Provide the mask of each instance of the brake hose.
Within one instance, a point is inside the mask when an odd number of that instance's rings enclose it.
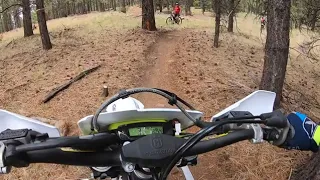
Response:
[[[100,127],[97,121],[100,114],[106,107],[117,100],[121,98],[126,98],[130,96],[131,95],[143,92],[155,93],[168,99],[169,101],[168,103],[171,105],[175,105],[192,121],[198,126],[202,125],[201,121],[193,118],[182,106],[179,102],[181,102],[187,106],[188,107],[194,109],[191,105],[182,100],[173,93],[164,90],[151,88],[133,88],[135,89],[122,90],[117,94],[112,97],[103,103],[96,112],[94,116],[93,117],[91,127],[92,132],[96,131],[98,132],[100,131]]]
[[[183,154],[191,148],[203,138],[216,129],[221,126],[225,124],[233,123],[237,123],[240,121],[236,120],[239,118],[231,118],[228,120],[219,121],[206,128],[199,131],[193,136],[177,150],[172,157],[172,159],[170,163],[166,166],[163,167],[167,167],[161,171],[161,178],[159,179],[166,179],[171,170],[183,156]],[[240,122],[243,123],[265,123],[265,121],[261,120],[244,120]],[[251,119],[257,118],[260,116],[252,116]]]

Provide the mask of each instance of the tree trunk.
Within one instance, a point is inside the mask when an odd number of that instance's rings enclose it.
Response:
[[[153,0],[142,0],[142,29],[145,29],[150,31],[154,31],[158,30],[156,28],[154,12]]]
[[[116,10],[116,5],[117,7],[116,0],[112,0],[112,7],[115,12]]]
[[[155,13],[157,10],[157,4],[158,0],[153,0],[154,10]]]
[[[15,28],[20,28],[21,26],[21,24],[20,11],[18,7],[14,12],[14,18],[15,24]]]
[[[4,32],[3,21],[3,14],[0,14],[0,33],[3,33]],[[1,40],[0,39],[0,41],[1,41]]]
[[[73,14],[77,14],[76,5],[76,4],[73,0],[72,4],[73,6],[72,10],[73,8]]]
[[[11,15],[12,17],[11,11],[10,11],[6,13],[8,20],[8,24],[9,30],[13,30],[14,28],[14,22],[12,20]]]
[[[23,10],[23,21],[24,33],[24,37],[32,36],[33,35],[32,24],[31,16],[30,1],[28,0],[22,0]]]
[[[316,27],[317,19],[318,18],[317,15],[318,10],[316,9],[315,8],[312,12],[310,26],[311,24],[311,31],[314,31]]]
[[[201,3],[202,14],[204,14],[206,6],[206,0],[202,0],[200,1]]]
[[[185,14],[186,16],[191,15],[191,1],[189,0],[185,0]]]
[[[83,14],[87,14],[86,2],[87,1],[83,0],[82,5],[82,10]]]
[[[293,173],[290,179],[291,180],[303,180],[301,179],[310,180],[319,180],[320,178],[320,172],[319,168],[320,168],[319,164],[320,156],[320,152],[316,153],[313,153],[311,157],[305,160],[308,160],[306,164],[300,167],[296,170],[296,173]]]
[[[67,0],[66,4],[66,8],[67,16],[71,14],[70,5],[70,4]]]
[[[5,13],[2,13],[2,18],[3,28],[5,32],[10,31],[9,24],[9,20],[7,14],[7,12],[3,12]]]
[[[216,49],[219,45],[219,39],[220,27],[220,23],[221,11],[220,0],[214,0],[215,12],[215,28],[214,43],[214,47],[216,47]]]
[[[87,0],[87,11],[90,12],[91,12],[91,0]]]
[[[126,13],[126,1],[125,0],[121,0],[121,11],[122,13]]]
[[[163,0],[159,0],[159,11],[162,12],[163,8]]]
[[[100,2],[100,11],[103,12],[105,11],[105,4],[102,2]]]
[[[45,12],[44,8],[44,4],[43,0],[36,0],[37,17],[38,19],[39,29],[41,37],[43,48],[43,49],[48,50],[52,48],[52,46],[49,35],[46,22]]]
[[[53,2],[52,1],[51,8],[52,15],[51,19],[55,19],[56,18],[55,14],[56,14],[55,6]]]
[[[233,32],[233,26],[234,22],[233,18],[235,13],[235,9],[233,8],[235,8],[234,4],[235,0],[229,0],[229,10],[228,25],[228,29],[227,27],[228,32]]]
[[[275,108],[278,108],[280,105],[280,101],[282,97],[282,91],[285,78],[286,69],[288,57],[289,50],[289,46],[290,38],[289,40],[290,22],[290,10],[291,0],[268,0],[267,18],[268,20],[267,33],[265,49],[264,65],[262,77],[260,85],[260,89],[272,91],[277,93],[275,104]]]
[[[95,3],[96,8],[95,6],[97,12],[98,10],[99,12],[99,5],[100,1],[99,0],[95,0],[96,5]]]

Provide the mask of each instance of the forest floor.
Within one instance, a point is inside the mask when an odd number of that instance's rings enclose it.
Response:
[[[127,14],[123,14],[116,12],[94,13],[48,21],[49,30],[54,47],[51,51],[42,51],[39,34],[23,39],[21,29],[3,34],[3,40],[0,44],[0,108],[31,117],[40,117],[51,119],[48,123],[58,126],[63,135],[79,135],[76,122],[84,116],[94,113],[96,109],[105,99],[101,94],[103,85],[108,85],[111,95],[123,88],[128,88],[144,86],[149,87],[157,87],[175,92],[203,112],[207,118],[249,94],[258,88],[263,65],[263,40],[265,32],[260,37],[258,20],[251,16],[240,15],[237,22],[238,26],[235,34],[221,33],[220,48],[213,48],[213,30],[214,24],[210,12],[204,15],[196,14],[186,19],[181,26],[165,25],[166,14],[156,14],[157,32],[147,32],[140,29],[140,8],[131,8]],[[283,180],[288,179],[297,167],[307,161],[311,154],[303,152],[283,150],[265,143],[257,145],[253,145],[248,142],[242,142],[200,156],[197,167],[190,167],[196,179],[268,179]],[[320,121],[320,91],[320,71],[318,62],[298,55],[296,51],[291,51],[284,91],[283,108],[292,111],[296,110],[309,114],[315,121]],[[26,180],[41,179],[71,179],[88,178],[90,172],[87,168],[56,165],[35,164],[28,167],[19,169],[15,168],[10,175],[0,176],[0,179],[22,179]],[[42,101],[49,91],[74,77],[81,71],[100,64],[101,68],[74,84],[44,105]],[[299,50],[297,45],[310,39],[312,35],[292,31],[292,48]],[[152,96],[138,96],[149,107],[153,106],[160,107],[166,106],[164,102]],[[174,169],[171,179],[183,179],[180,172]]]

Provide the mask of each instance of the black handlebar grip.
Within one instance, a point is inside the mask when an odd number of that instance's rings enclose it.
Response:
[[[269,113],[261,114],[260,117],[262,120],[265,120],[265,124],[268,126],[280,128],[284,128],[287,127],[287,120],[286,116],[282,113],[280,109],[278,110],[276,110],[271,113]]]

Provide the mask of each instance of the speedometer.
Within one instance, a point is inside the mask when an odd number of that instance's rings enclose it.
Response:
[[[163,120],[157,120],[159,122],[151,122],[156,120],[147,120],[145,122],[141,122],[141,120],[137,121],[131,121],[127,123],[129,124],[123,124],[116,129],[114,130],[118,132],[120,139],[125,140],[135,140],[141,137],[150,135],[155,134],[161,134],[174,135],[174,128],[173,130],[174,125],[173,121],[166,121],[160,122]]]
[[[162,134],[163,132],[163,127],[161,126],[151,126],[147,127],[139,127],[129,128],[129,136],[133,137],[138,136],[143,136],[153,134]]]

